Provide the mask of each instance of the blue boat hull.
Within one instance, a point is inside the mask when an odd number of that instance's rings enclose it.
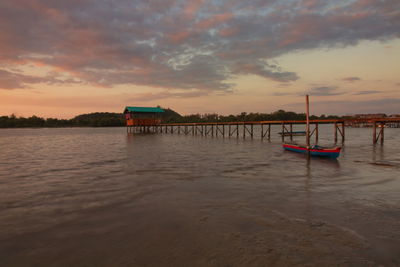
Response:
[[[330,149],[318,147],[313,148],[309,149],[310,153],[311,156],[324,157],[335,158],[339,157],[341,148],[337,147]],[[307,154],[308,152],[307,148],[298,145],[288,144],[283,144],[283,148],[286,150],[295,152],[300,153]]]

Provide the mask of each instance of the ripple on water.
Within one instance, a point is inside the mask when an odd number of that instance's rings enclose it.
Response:
[[[96,128],[92,129],[21,129],[0,131],[0,240],[8,240],[0,243],[0,266],[5,258],[18,265],[19,255],[30,255],[29,247],[44,244],[36,253],[43,259],[56,258],[66,252],[79,255],[76,245],[68,243],[70,235],[90,249],[77,258],[84,261],[94,250],[107,251],[124,259],[133,253],[144,262],[161,263],[161,255],[168,257],[172,254],[179,260],[185,255],[188,266],[194,264],[195,253],[199,256],[198,263],[205,259],[217,262],[223,254],[234,263],[253,263],[300,264],[307,262],[334,265],[337,258],[346,258],[357,265],[361,262],[396,263],[395,253],[385,253],[381,250],[398,252],[400,236],[400,190],[399,167],[400,135],[391,130],[387,130],[388,140],[383,146],[372,146],[368,129],[346,129],[347,139],[342,155],[336,160],[312,159],[308,161],[304,155],[283,151],[279,137],[273,132],[271,143],[257,139],[216,138],[187,135],[127,135],[124,128]],[[320,144],[331,143],[331,127],[320,126]],[[282,260],[282,255],[297,255],[286,262]],[[4,244],[8,244],[13,248],[6,251]],[[121,250],[130,252],[121,256]]]

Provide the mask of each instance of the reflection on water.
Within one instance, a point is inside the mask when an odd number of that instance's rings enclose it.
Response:
[[[372,145],[370,129],[346,129],[346,141],[339,160],[312,158],[282,150],[278,129],[273,129],[271,141],[263,141],[257,136],[252,139],[166,134],[127,135],[124,128],[38,129],[0,129],[0,266],[20,266],[41,265],[62,266],[79,265],[102,266],[218,266],[224,265],[247,266],[308,264],[315,265],[398,265],[400,252],[400,154],[399,129],[386,129],[384,145]],[[330,126],[320,126],[319,144],[324,145],[332,144],[332,130]],[[300,136],[294,140],[302,141]]]

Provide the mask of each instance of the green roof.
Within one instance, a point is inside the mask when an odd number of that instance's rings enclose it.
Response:
[[[129,112],[146,113],[160,113],[164,112],[164,110],[158,107],[126,107],[124,111],[124,113]]]

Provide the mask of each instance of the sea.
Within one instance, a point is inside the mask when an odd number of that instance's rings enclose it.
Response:
[[[110,128],[68,128],[0,129],[0,266],[400,266],[400,128],[385,128],[385,143],[372,144],[372,128],[345,128],[345,138],[341,155],[337,160],[314,158],[281,149],[280,126],[272,126],[271,140],[259,138],[261,130],[257,125],[254,138],[240,136],[224,137],[162,133],[128,134],[124,127]],[[319,145],[333,145],[333,125],[319,125]],[[294,137],[295,141],[304,142],[305,137]],[[295,126],[293,130],[305,130],[300,126]]]

